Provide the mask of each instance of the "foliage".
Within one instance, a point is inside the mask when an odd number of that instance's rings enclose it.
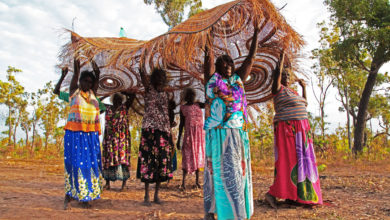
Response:
[[[0,80],[0,104],[6,105],[8,109],[8,114],[6,120],[6,125],[8,125],[8,145],[11,145],[11,137],[14,136],[15,138],[15,131],[17,126],[17,122],[19,121],[21,115],[19,111],[25,103],[22,97],[24,93],[24,87],[20,85],[20,84],[16,79],[14,74],[15,74],[23,71],[14,67],[9,66],[7,70],[7,74],[6,75],[7,79],[6,83]],[[16,145],[16,143],[13,144]]]
[[[156,10],[160,15],[165,23],[169,26],[169,30],[170,29],[183,21],[185,11],[189,6],[189,17],[198,13],[202,11],[202,1],[200,0],[144,0],[144,4],[150,5],[154,4]]]
[[[378,72],[382,65],[390,60],[390,27],[390,2],[387,0],[325,0],[325,4],[327,5],[331,15],[333,26],[339,28],[340,32],[339,39],[330,45],[334,59],[340,62],[345,62],[354,67],[359,68],[368,76],[361,96],[359,100],[357,117],[355,125],[354,140],[354,152],[362,152],[363,148],[363,133],[366,125],[367,111],[369,105],[369,101],[374,87],[377,81]]]

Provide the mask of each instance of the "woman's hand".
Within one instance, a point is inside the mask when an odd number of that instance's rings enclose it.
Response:
[[[68,71],[68,67],[63,67],[61,70],[61,78],[65,78],[66,74],[67,76]]]
[[[306,84],[304,80],[302,79],[298,79],[297,81],[302,88],[306,87]]]

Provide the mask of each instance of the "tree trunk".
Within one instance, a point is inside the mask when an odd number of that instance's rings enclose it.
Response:
[[[17,126],[19,123],[20,119],[18,119],[14,126],[13,139],[14,145],[14,149],[16,149],[16,131],[18,126]]]
[[[11,115],[11,107],[9,107],[8,121],[9,125],[9,128],[8,137],[9,135],[8,140],[8,146],[12,145],[11,144],[12,130]]]
[[[345,87],[344,91],[345,89],[346,105],[347,121],[348,140],[348,145],[350,150],[352,150],[351,140],[351,136],[350,121],[349,106],[348,91],[346,87]]]
[[[29,139],[28,131],[26,131],[26,149],[28,149]]]
[[[321,133],[322,141],[321,139],[322,145],[322,151],[325,151],[325,125],[324,116],[325,118],[324,111],[324,106],[322,103],[321,108]]]
[[[35,152],[34,151],[35,137],[36,133],[35,135],[36,131],[36,126],[34,122],[32,125],[33,131],[32,136],[32,140],[31,153]]]
[[[357,119],[355,127],[354,138],[354,148],[353,150],[356,155],[358,152],[362,152],[363,148],[364,134],[364,130],[366,126],[367,110],[371,94],[373,90],[376,80],[378,74],[379,66],[373,64],[371,68],[371,70],[369,74],[362,94],[359,104]]]
[[[44,149],[45,147],[45,153],[47,151],[48,145],[48,135],[45,135],[45,145]]]

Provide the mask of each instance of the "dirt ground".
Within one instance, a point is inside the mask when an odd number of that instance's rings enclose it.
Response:
[[[64,181],[63,176],[63,160],[51,160],[47,161],[0,159],[0,219],[84,219],[88,218],[101,219],[203,219],[203,209],[202,190],[192,188],[194,181],[194,176],[190,176],[188,183],[187,191],[183,192],[178,189],[181,179],[181,171],[177,172],[173,180],[168,185],[164,184],[160,197],[166,202],[161,205],[154,204],[150,207],[145,207],[140,204],[143,197],[143,185],[135,178],[134,169],[126,192],[119,192],[121,182],[115,182],[112,186],[112,190],[103,192],[101,199],[92,202],[92,209],[84,209],[75,201],[70,202],[71,210],[62,210],[63,206]],[[324,205],[315,207],[295,206],[286,204],[282,201],[279,202],[279,208],[276,212],[263,202],[263,196],[272,182],[273,168],[253,165],[253,175],[255,208],[254,219],[390,219],[390,165],[387,160],[383,162],[356,166],[352,164],[328,165],[327,169],[321,173],[321,184],[324,201]]]

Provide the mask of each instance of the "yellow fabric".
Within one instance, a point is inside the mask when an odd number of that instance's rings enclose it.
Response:
[[[70,107],[70,111],[68,115],[68,120],[66,125],[64,129],[69,130],[76,131],[93,132],[93,131],[101,133],[99,118],[99,105],[97,100],[95,96],[92,91],[85,92],[78,90],[71,96]]]

